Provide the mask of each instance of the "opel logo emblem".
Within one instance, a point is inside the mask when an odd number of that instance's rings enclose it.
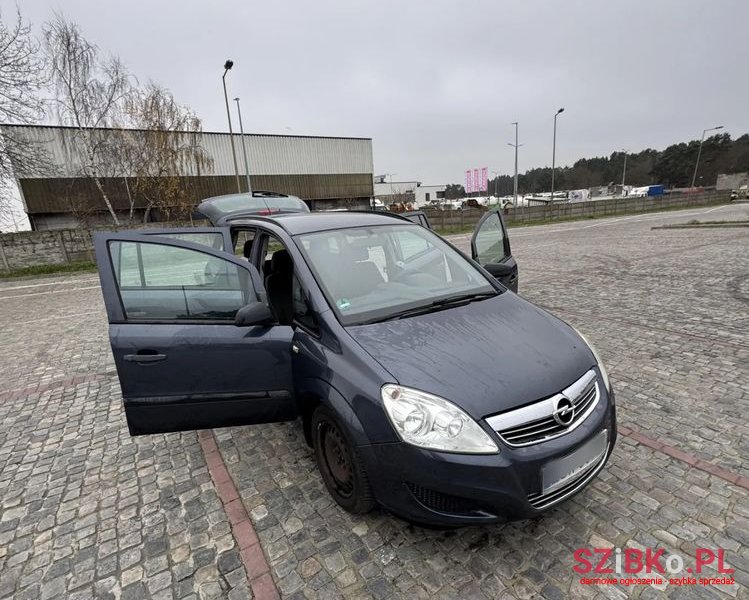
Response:
[[[571,400],[563,396],[556,401],[555,408],[552,414],[553,419],[560,425],[565,427],[570,425],[574,418],[575,407],[571,401]]]

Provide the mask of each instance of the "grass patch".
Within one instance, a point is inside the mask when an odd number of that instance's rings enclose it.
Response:
[[[90,261],[83,261],[64,264],[40,265],[6,271],[0,271],[0,279],[5,279],[37,276],[42,275],[66,273],[76,273],[95,272],[97,268],[95,263]]]

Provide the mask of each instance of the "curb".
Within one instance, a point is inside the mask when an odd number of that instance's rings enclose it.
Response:
[[[198,431],[198,436],[205,458],[208,469],[231,525],[232,534],[240,551],[241,559],[246,572],[248,583],[255,600],[280,600],[280,595],[270,572],[269,566],[250,518],[219,451],[214,434],[211,430]]]
[[[732,223],[730,222],[720,224],[710,223],[680,224],[675,224],[656,226],[651,227],[651,230],[687,229],[714,229],[727,228],[731,229],[736,228],[745,228],[749,227],[749,223],[739,222]]]

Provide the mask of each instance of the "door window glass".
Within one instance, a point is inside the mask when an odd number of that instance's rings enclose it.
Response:
[[[506,258],[505,251],[503,230],[499,215],[496,213],[491,213],[478,229],[475,242],[477,255],[477,259],[480,264],[497,263],[501,262]]]
[[[111,241],[110,251],[124,311],[128,320],[222,320],[233,321],[236,311],[250,301],[251,288],[248,271],[229,261],[203,252],[185,248],[154,243],[126,241]]]
[[[159,236],[182,241],[186,241],[203,245],[216,250],[225,250],[224,245],[224,235],[220,232],[205,232],[191,233],[185,232],[171,233],[167,232],[165,233],[158,233]]]

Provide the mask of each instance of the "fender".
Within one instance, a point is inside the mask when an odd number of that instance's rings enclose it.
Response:
[[[339,391],[328,382],[319,378],[308,377],[299,382],[299,407],[305,422],[305,436],[308,432],[307,428],[313,407],[310,401],[313,399],[318,401],[335,413],[340,419],[352,437],[356,446],[363,446],[371,443],[361,422],[349,403]]]

